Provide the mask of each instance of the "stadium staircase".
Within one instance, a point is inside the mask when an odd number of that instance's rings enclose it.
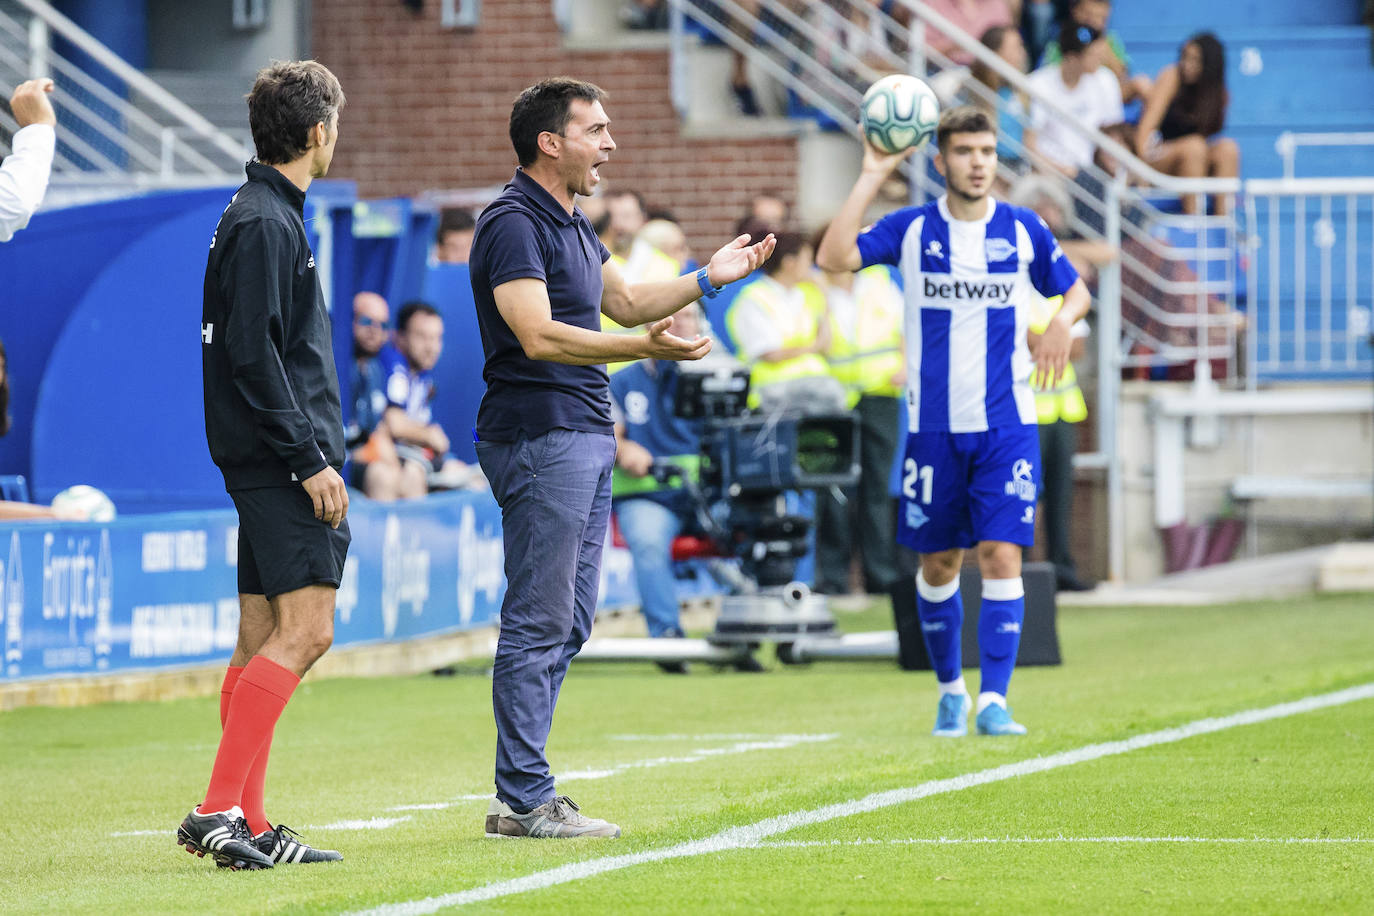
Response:
[[[240,84],[219,80],[212,74],[197,79],[202,91],[181,96],[133,67],[43,0],[0,0],[0,92],[7,98],[17,83],[34,76],[51,76],[56,84],[54,103],[60,111],[57,154],[45,207],[53,208],[149,190],[233,184],[241,180],[243,163],[250,156],[247,132],[230,133],[204,116],[224,107],[208,104],[211,98],[224,99],[220,86]],[[6,137],[18,127],[7,111],[0,111],[0,130]]]

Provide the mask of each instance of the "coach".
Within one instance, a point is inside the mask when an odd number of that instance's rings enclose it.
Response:
[[[619,836],[618,826],[582,816],[568,798],[556,795],[545,752],[558,693],[570,662],[590,632],[599,583],[600,560],[611,506],[611,475],[615,451],[605,363],[635,359],[696,360],[709,352],[710,338],[684,339],[671,333],[672,315],[684,306],[747,274],[766,261],[773,248],[772,235],[752,245],[743,235],[719,250],[699,272],[667,281],[629,286],[574,200],[590,194],[615,145],[603,103],[607,95],[596,85],[554,77],[522,91],[512,107],[509,132],[520,166],[502,194],[479,217],[471,255],[471,277],[485,357],[485,392],[477,417],[477,454],[502,511],[507,587],[493,672],[493,702],[498,735],[495,772],[496,793],[485,822],[488,835],[544,837]],[[627,328],[648,324],[646,334],[614,335],[599,331],[601,313]]]

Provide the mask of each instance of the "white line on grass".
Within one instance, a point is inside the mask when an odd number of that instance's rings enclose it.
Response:
[[[387,829],[397,824],[412,820],[409,815],[396,818],[375,817],[368,819],[344,820],[328,824],[307,826],[303,830],[348,830]]]
[[[1374,682],[1352,688],[1217,718],[1209,718],[1119,741],[1101,743],[953,777],[868,795],[862,798],[768,818],[747,826],[730,828],[712,836],[666,848],[580,861],[520,877],[448,894],[376,907],[362,912],[372,916],[417,916],[456,906],[538,890],[645,863],[716,853],[728,850],[757,847],[765,838],[803,827],[970,788],[1047,771],[1233,728],[1292,716],[1374,697]]]
[[[1217,837],[1161,836],[1155,837],[1133,836],[1069,837],[956,837],[803,841],[773,841],[757,843],[753,848],[766,849],[899,845],[931,845],[1070,844],[1350,844],[1374,844],[1374,838],[1358,837]]]
[[[680,741],[741,741],[774,738],[783,736],[754,733],[718,733],[696,734],[617,734],[607,736],[608,740],[630,742],[673,740]]]
[[[839,737],[837,733],[812,735],[781,735],[764,740],[740,741],[722,748],[696,748],[684,755],[660,757],[614,765],[607,768],[566,772],[557,774],[557,780],[585,780],[606,778],[629,770],[651,768],[672,764],[698,762],[711,757],[744,753],[760,750],[788,749],[802,744],[828,742]]]
[[[176,832],[171,829],[163,829],[159,830],[140,830],[116,832],[109,835],[112,837],[136,837],[159,836],[171,836]]]

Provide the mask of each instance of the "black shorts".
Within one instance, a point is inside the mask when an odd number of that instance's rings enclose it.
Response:
[[[237,579],[239,593],[264,595],[269,598],[312,585],[339,586],[351,537],[347,518],[335,529],[315,517],[312,500],[301,485],[288,487],[265,487],[230,492],[239,515]]]

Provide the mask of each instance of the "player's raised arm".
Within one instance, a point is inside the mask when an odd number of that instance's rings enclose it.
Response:
[[[895,154],[885,154],[876,149],[865,138],[863,161],[860,174],[843,205],[831,222],[817,249],[816,262],[824,271],[856,271],[862,268],[863,260],[857,242],[865,214],[881,187],[890,177],[900,163],[914,152],[914,147]]]

